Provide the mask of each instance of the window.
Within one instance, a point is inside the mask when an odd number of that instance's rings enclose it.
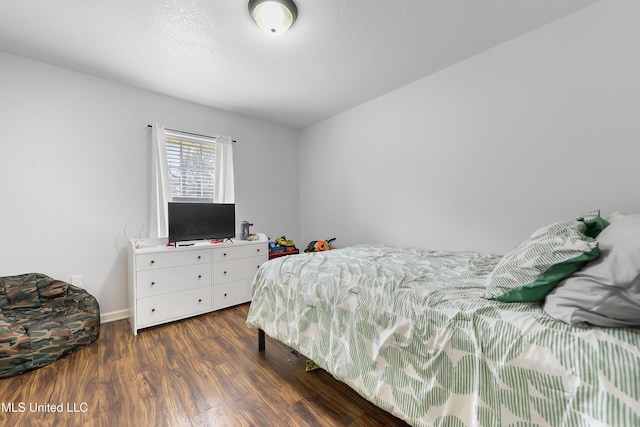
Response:
[[[151,197],[151,205],[149,221],[151,237],[166,237],[168,233],[168,202],[176,201],[226,203],[234,203],[235,198],[233,158],[233,140],[228,136],[211,137],[167,129],[155,122],[151,125],[152,131]]]
[[[167,162],[172,200],[181,201],[214,202],[215,192],[216,145],[213,139],[209,141],[204,138],[192,137],[187,134],[182,134],[175,132],[166,132],[166,148]]]

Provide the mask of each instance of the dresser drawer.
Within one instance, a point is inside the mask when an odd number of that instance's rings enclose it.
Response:
[[[137,311],[138,327],[145,327],[207,312],[212,309],[212,301],[211,286],[207,287],[151,297],[137,299]]]
[[[256,244],[242,245],[231,247],[224,247],[214,248],[213,253],[213,258],[214,262],[235,259],[260,256],[268,257],[267,244],[265,243],[258,243]]]
[[[243,258],[217,262],[214,264],[213,271],[213,281],[214,285],[245,279],[253,279],[261,264],[267,260],[263,257],[254,257],[248,258]]]
[[[211,261],[211,252],[208,248],[203,250],[191,250],[171,252],[165,252],[153,254],[144,254],[136,255],[136,271],[148,270],[179,266],[210,263]]]
[[[215,310],[243,303],[250,301],[252,297],[251,288],[253,279],[251,278],[213,286],[213,309]]]
[[[138,271],[136,274],[137,297],[141,298],[197,288],[211,285],[211,264],[207,264],[193,265],[178,267]]]

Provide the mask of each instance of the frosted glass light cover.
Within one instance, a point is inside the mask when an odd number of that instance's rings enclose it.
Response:
[[[260,28],[267,33],[277,35],[286,31],[293,24],[294,17],[291,11],[281,3],[273,1],[267,1],[259,4],[254,8],[252,15],[253,19]]]

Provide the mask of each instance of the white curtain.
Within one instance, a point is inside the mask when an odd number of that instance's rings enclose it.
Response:
[[[150,224],[150,237],[168,237],[168,203],[171,199],[171,192],[170,188],[166,154],[166,136],[164,127],[155,122],[152,125],[152,154],[151,177],[151,189]]]
[[[216,171],[214,203],[235,203],[234,188],[233,148],[233,142],[230,137],[216,137]]]

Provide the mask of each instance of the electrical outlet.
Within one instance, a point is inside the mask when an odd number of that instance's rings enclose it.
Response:
[[[81,287],[82,285],[82,276],[80,275],[72,275],[71,278],[71,284]]]

